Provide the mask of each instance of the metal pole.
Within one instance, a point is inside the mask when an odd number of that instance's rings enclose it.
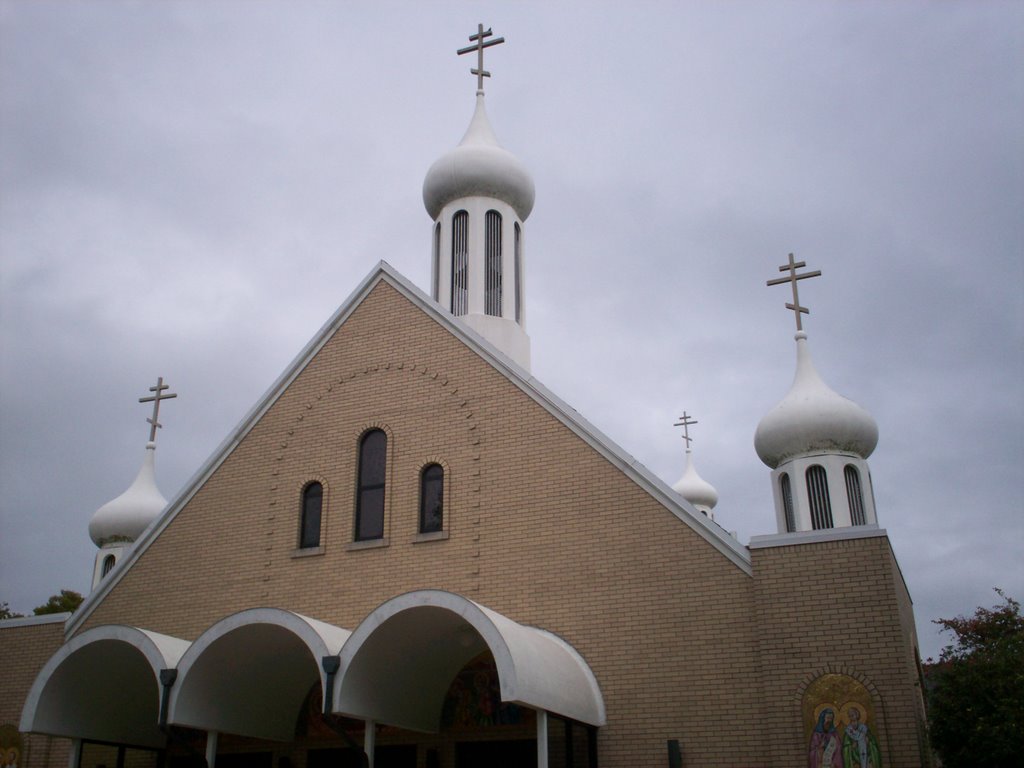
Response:
[[[549,764],[548,759],[548,713],[544,710],[537,710],[536,714],[537,726],[537,768],[548,768]]]

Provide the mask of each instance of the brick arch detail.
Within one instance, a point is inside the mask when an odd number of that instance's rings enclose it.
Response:
[[[423,364],[386,361],[352,369],[341,375],[336,375],[307,401],[279,444],[274,456],[275,465],[284,460],[297,427],[316,409],[331,399],[331,392],[358,378],[382,375],[404,375],[420,379],[423,383],[440,387],[449,396],[455,399],[457,408],[463,412],[463,432],[470,448],[471,459],[474,464],[469,480],[472,501],[466,511],[469,522],[475,528],[480,522],[480,438],[479,423],[468,398],[451,376]],[[280,526],[277,519],[281,511],[279,471],[276,467],[271,471],[265,525],[268,539],[272,538]],[[389,446],[394,444],[395,434],[387,423],[380,419],[368,419],[361,424],[351,437],[354,446],[367,430],[377,428],[384,430],[388,436]],[[274,559],[272,550],[268,549],[261,576],[263,598],[269,598],[268,584],[272,579]],[[436,462],[445,467],[447,477],[450,468],[445,458],[430,459],[425,463]],[[480,544],[478,539],[474,545],[477,556],[473,561],[479,564]],[[479,565],[472,574],[479,584]],[[311,475],[303,481],[303,485],[311,481]],[[318,480],[327,490],[327,482]]]

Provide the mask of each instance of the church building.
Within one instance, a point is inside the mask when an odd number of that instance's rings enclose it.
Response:
[[[756,427],[755,452],[766,465],[765,500],[771,492],[776,518],[744,546],[712,518],[718,493],[696,474],[688,448],[685,473],[674,489],[655,476],[531,375],[525,282],[534,183],[524,164],[499,144],[484,107],[484,50],[503,41],[481,25],[461,52],[476,55],[476,107],[462,141],[432,164],[422,185],[430,222],[431,283],[424,292],[383,261],[368,274],[183,488],[168,502],[157,488],[155,458],[161,403],[174,396],[161,378],[144,399],[153,409],[140,472],[129,491],[96,511],[88,530],[98,548],[91,593],[75,614],[0,622],[0,656],[6,693],[0,704],[0,764],[33,768],[318,768],[368,765],[383,768],[720,766],[906,768],[930,765],[914,619],[906,586],[875,503],[868,461],[879,435],[872,416],[828,387],[813,365],[797,288],[811,273],[791,255],[776,282],[790,286],[797,325],[795,375],[791,389]]]

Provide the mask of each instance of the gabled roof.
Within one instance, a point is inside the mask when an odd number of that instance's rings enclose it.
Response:
[[[109,592],[200,489],[348,318],[380,282],[385,282],[451,333],[627,476],[665,508],[697,533],[747,575],[752,575],[749,551],[727,532],[693,507],[662,481],[521,367],[466,325],[458,320],[388,264],[381,261],[318,331],[151,525],[139,538],[130,552],[97,587],[71,616],[65,627],[66,636],[78,629]]]

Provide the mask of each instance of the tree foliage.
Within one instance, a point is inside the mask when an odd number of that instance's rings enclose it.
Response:
[[[969,766],[1024,766],[1024,626],[1024,619],[1020,614],[1020,603],[996,589],[1004,602],[990,609],[979,607],[972,616],[936,620],[943,630],[953,633],[955,641],[941,652],[939,661],[929,665],[927,674],[929,714],[932,743],[945,768],[963,768]]]
[[[0,620],[16,618],[22,618],[22,614],[11,611],[7,602],[0,602]]]
[[[72,612],[77,609],[84,599],[82,595],[75,591],[63,589],[59,594],[50,596],[46,603],[33,609],[34,615],[42,615],[66,612]]]

